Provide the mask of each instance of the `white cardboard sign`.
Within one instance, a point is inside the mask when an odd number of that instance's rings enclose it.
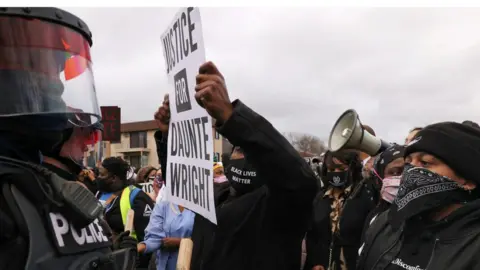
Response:
[[[153,186],[153,182],[155,181],[151,180],[153,181],[149,181],[144,183],[140,183],[141,186],[143,191],[148,194],[153,192],[154,191]]]
[[[212,121],[206,110],[199,106],[194,97],[195,93],[196,77],[200,66],[206,62],[200,13],[198,8],[187,7],[189,8],[181,8],[161,38],[168,79],[171,86],[169,93],[171,114],[168,141],[168,159],[166,181],[168,188],[168,200],[175,204],[181,205],[203,216],[216,224],[216,218],[213,189],[213,148]]]

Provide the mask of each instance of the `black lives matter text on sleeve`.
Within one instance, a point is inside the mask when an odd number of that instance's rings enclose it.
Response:
[[[194,9],[193,7],[189,7],[186,11],[181,13],[181,14],[173,24],[171,28],[169,29],[168,34],[163,37],[163,46],[166,60],[167,70],[167,74],[169,74],[175,66],[177,64],[191,53],[197,51],[197,43],[193,39],[193,34],[192,34],[195,29],[195,23],[192,22],[191,18],[191,14]]]

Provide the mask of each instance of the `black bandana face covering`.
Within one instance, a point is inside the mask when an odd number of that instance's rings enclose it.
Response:
[[[258,179],[256,171],[245,159],[236,159],[234,160],[230,160],[229,165],[225,173],[225,174],[233,189],[239,194],[244,194],[254,190],[263,184]]]
[[[326,177],[329,184],[335,187],[345,187],[348,181],[349,171],[347,170],[348,171],[340,172],[327,172]]]
[[[416,167],[406,163],[403,173],[398,192],[389,214],[389,219],[391,224],[394,229],[398,229],[403,222],[413,217],[433,209],[457,203],[463,203],[470,200],[472,196],[469,192],[465,191],[459,184],[448,178],[437,174],[427,169]]]

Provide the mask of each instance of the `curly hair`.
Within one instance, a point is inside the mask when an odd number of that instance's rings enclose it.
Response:
[[[127,181],[127,173],[130,169],[130,167],[128,163],[121,158],[119,157],[110,157],[105,159],[102,163],[102,167],[103,167],[111,174],[118,177],[120,179],[124,181]]]

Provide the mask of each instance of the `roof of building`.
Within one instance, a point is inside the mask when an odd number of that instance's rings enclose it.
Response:
[[[154,130],[158,129],[158,127],[155,120],[151,120],[147,121],[143,121],[126,123],[122,123],[121,126],[121,132],[128,132],[145,131]]]
[[[122,133],[133,132],[144,131],[157,130],[158,126],[155,120],[151,120],[147,121],[142,121],[136,122],[122,123],[121,126],[121,131]],[[215,122],[215,119],[213,119],[212,123],[214,126]]]

